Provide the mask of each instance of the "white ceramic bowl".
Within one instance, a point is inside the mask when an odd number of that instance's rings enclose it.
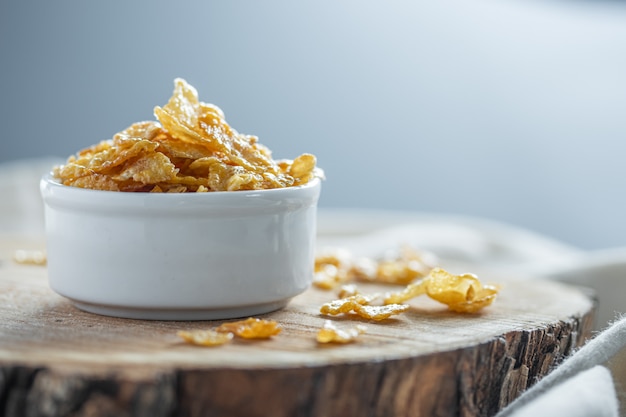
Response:
[[[73,302],[78,308],[95,313],[128,318],[174,320],[206,320],[251,316],[279,309],[286,305],[291,298],[307,289],[313,276],[317,202],[322,182],[317,178],[303,186],[272,190],[169,194],[112,192],[76,188],[60,184],[50,174],[41,179],[41,191],[45,208],[49,282],[52,289]]]

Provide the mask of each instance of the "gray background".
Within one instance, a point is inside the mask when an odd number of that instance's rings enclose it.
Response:
[[[256,134],[280,159],[308,152],[316,154],[327,175],[320,206],[396,209],[481,216],[521,226],[587,249],[626,245],[626,166],[626,4],[618,2],[465,0],[411,1],[206,1],[152,2],[0,1],[1,108],[0,162],[42,156],[65,156],[116,133],[135,121],[153,118],[152,107],[165,103],[171,94],[174,77],[183,77],[198,89],[202,100],[221,106],[230,124],[242,133]]]

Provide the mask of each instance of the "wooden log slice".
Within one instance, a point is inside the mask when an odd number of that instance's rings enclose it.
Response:
[[[177,330],[208,329],[223,322],[142,321],[105,317],[83,312],[48,288],[45,267],[17,265],[10,260],[13,249],[37,246],[29,240],[0,241],[0,416],[119,416],[286,416],[491,416],[505,406],[590,336],[595,301],[583,290],[554,282],[510,280],[503,276],[480,277],[504,285],[496,302],[479,314],[463,315],[448,312],[445,307],[423,296],[411,301],[411,311],[382,323],[343,317],[330,318],[339,326],[367,325],[367,331],[357,343],[346,345],[319,345],[315,335],[328,317],[319,315],[319,305],[336,297],[333,292],[312,289],[293,299],[286,309],[264,316],[279,321],[284,331],[270,340],[254,341],[236,340],[222,347],[205,348],[185,344],[176,336]],[[390,290],[372,285],[364,291]]]

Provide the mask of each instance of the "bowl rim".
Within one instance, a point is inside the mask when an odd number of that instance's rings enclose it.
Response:
[[[69,186],[61,183],[54,175],[52,170],[43,175],[40,180],[40,188],[42,189],[47,186],[71,193],[93,193],[93,195],[119,195],[129,199],[135,198],[139,199],[152,198],[157,199],[161,198],[166,199],[171,199],[183,196],[186,198],[218,198],[218,196],[239,196],[243,198],[248,197],[260,196],[264,195],[268,197],[276,193],[281,193],[302,191],[320,186],[321,182],[324,178],[321,170],[315,176],[306,183],[301,185],[266,189],[222,191],[196,192],[172,193],[153,193],[144,191],[140,192],[130,192],[103,190],[86,188]]]

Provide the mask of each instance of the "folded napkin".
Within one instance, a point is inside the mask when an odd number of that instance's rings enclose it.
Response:
[[[618,406],[614,387],[610,372],[605,367],[596,366],[572,377],[552,387],[537,387],[528,391],[525,398],[530,398],[526,403],[520,402],[513,404],[497,415],[497,417],[527,417],[550,416],[587,417],[618,417]]]

